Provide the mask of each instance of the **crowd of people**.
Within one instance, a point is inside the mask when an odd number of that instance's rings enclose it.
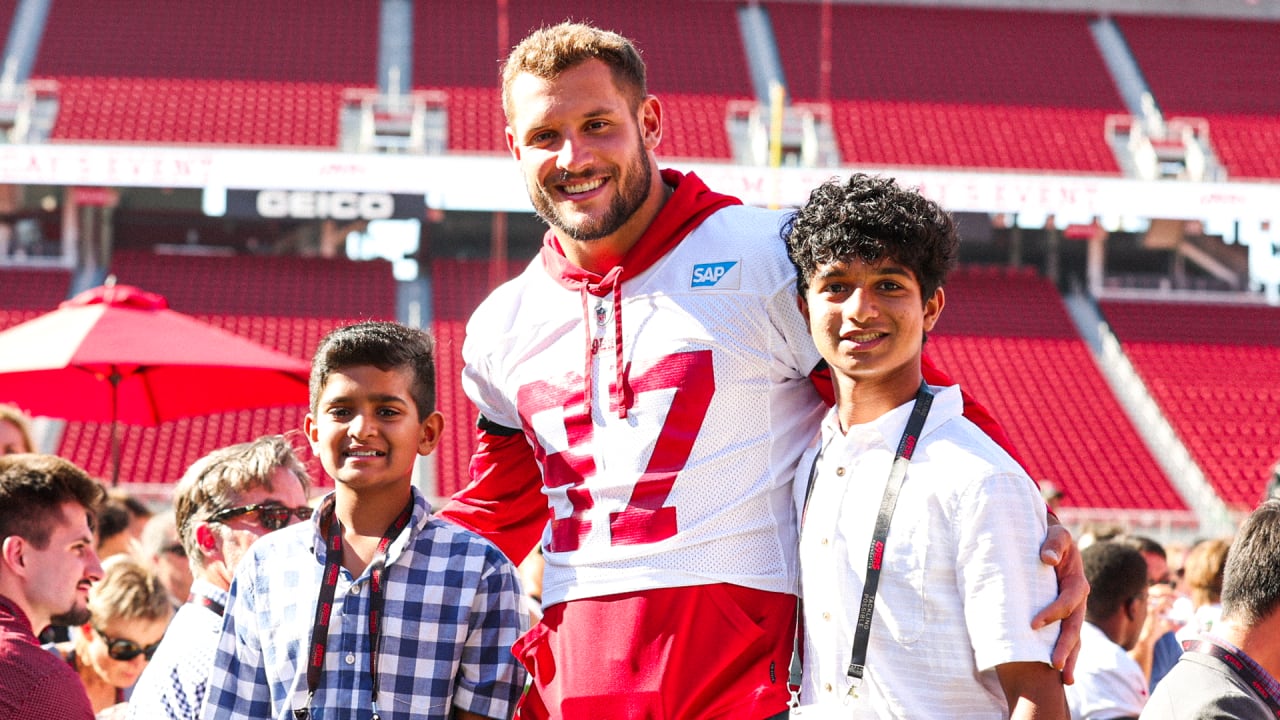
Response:
[[[0,718],[483,718],[1119,718],[1277,717],[1280,501],[1262,504],[1234,541],[1195,547],[1177,569],[1193,608],[1184,612],[1165,549],[1143,538],[1097,539],[1081,551],[1050,510],[997,422],[922,352],[947,303],[946,278],[956,259],[957,229],[943,208],[889,179],[859,175],[824,183],[794,212],[750,208],[688,174],[658,167],[663,105],[647,92],[644,63],[630,40],[587,25],[566,23],[538,30],[516,45],[501,72],[507,143],[548,231],[539,257],[481,304],[468,324],[463,385],[480,412],[470,483],[436,512],[410,480],[415,461],[436,449],[445,419],[435,408],[433,340],[422,331],[383,321],[339,327],[323,339],[312,361],[309,408],[302,430],[335,490],[309,499],[312,478],[278,435],[219,449],[194,463],[176,485],[172,512],[157,513],[106,492],[74,464],[33,451],[24,420],[1,426],[0,489]],[[522,590],[519,561],[543,568]],[[42,645],[37,636],[51,626],[71,631]]]

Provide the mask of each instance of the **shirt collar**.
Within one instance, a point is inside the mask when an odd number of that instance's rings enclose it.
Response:
[[[1280,698],[1280,680],[1274,677],[1264,668],[1242,650],[1227,640],[1210,632],[1201,633],[1201,638],[1230,652],[1242,660],[1256,675],[1272,698]]]
[[[416,537],[433,517],[430,505],[417,487],[411,485],[410,489],[413,508],[408,526],[388,547],[387,556],[388,565],[393,564],[409,543],[411,538]],[[313,554],[319,564],[324,565],[327,557],[327,548],[323,530],[320,521],[321,513],[316,511],[308,522],[312,540]],[[316,507],[323,507],[328,501],[333,490],[316,503]]]
[[[0,594],[0,611],[6,611],[12,616],[15,621],[23,627],[34,636],[34,632],[31,621],[23,609],[15,602],[6,596]]]
[[[878,444],[895,449],[906,428],[916,401],[912,399],[870,422],[852,426],[845,436],[845,443],[856,443],[861,446]],[[929,386],[934,398],[921,437],[925,436],[946,421],[963,414],[963,398],[958,385],[941,387]],[[842,433],[836,407],[832,407],[824,418],[822,426],[823,444]]]
[[[190,591],[191,595],[203,597],[225,607],[227,603],[229,595],[228,591],[202,578],[195,578],[191,585]]]

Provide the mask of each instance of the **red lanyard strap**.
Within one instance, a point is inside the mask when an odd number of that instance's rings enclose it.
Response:
[[[320,526],[326,529],[326,560],[312,633],[307,672],[308,694],[306,707],[294,711],[296,720],[309,720],[309,709],[314,695],[320,684],[327,647],[328,633],[337,583],[342,567],[342,543],[343,527],[334,514],[334,500],[331,496],[320,509]],[[369,619],[372,720],[380,720],[376,705],[379,683],[377,670],[382,616],[385,605],[384,576],[389,546],[408,524],[414,504],[412,498],[380,540],[369,568],[370,606]]]
[[[202,606],[210,610],[220,617],[224,615],[225,611],[225,605],[205,595],[193,591],[188,597],[187,602],[193,604]]]
[[[1250,664],[1230,650],[1207,640],[1189,640],[1183,643],[1185,650],[1211,656],[1223,662],[1247,685],[1260,697],[1275,717],[1280,718],[1280,700],[1270,690],[1267,683],[1258,674]]]

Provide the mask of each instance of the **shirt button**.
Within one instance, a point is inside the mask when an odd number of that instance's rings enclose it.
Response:
[[[828,693],[832,692],[832,688],[831,684],[828,683],[823,686],[824,691]]]
[[[822,615],[822,619],[826,621],[830,621],[831,620],[831,616],[829,612],[823,612]]]
[[[843,467],[837,467],[836,472],[837,476],[843,477],[845,474],[845,468]]]
[[[826,546],[830,543],[828,538],[822,538],[821,541],[821,545]]]
[[[352,665],[355,661],[355,657],[353,653],[348,653],[345,657],[345,661],[348,665]]]

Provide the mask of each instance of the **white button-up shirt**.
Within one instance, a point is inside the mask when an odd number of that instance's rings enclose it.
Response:
[[[1054,571],[1039,560],[1039,548],[1046,531],[1046,507],[1030,478],[1001,448],[962,415],[962,397],[958,387],[939,388],[907,473],[887,537],[870,636],[866,675],[857,699],[845,701],[852,681],[846,677],[863,589],[871,537],[894,455],[914,403],[910,401],[873,422],[841,432],[833,410],[823,423],[821,454],[806,512],[804,500],[817,448],[810,449],[799,465],[795,487],[797,510],[803,512],[800,551],[805,630],[803,703],[825,705],[802,712],[802,717],[1006,718],[1008,707],[994,669],[999,664],[1023,661],[1049,661],[1059,626],[1031,631],[1031,617],[1057,596]]]

